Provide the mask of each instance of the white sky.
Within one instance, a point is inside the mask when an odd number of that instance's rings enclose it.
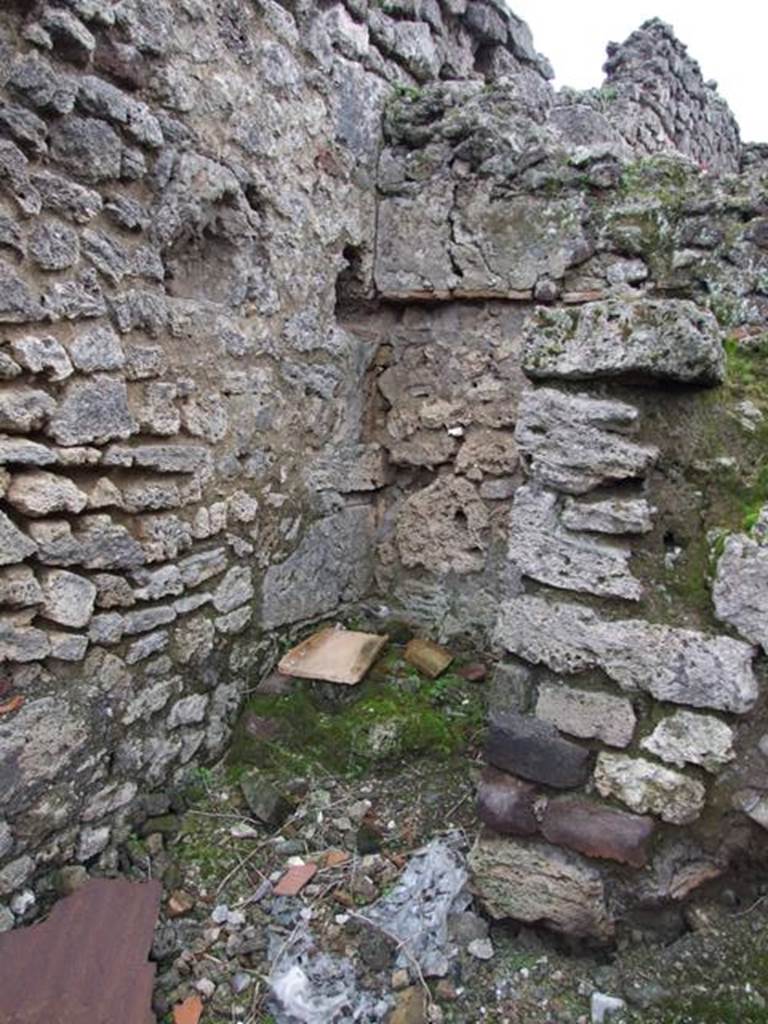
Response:
[[[509,7],[531,27],[536,48],[552,62],[557,77],[555,84],[584,88],[601,85],[603,77],[602,68],[607,41],[623,42],[643,21],[656,16],[672,25],[678,38],[688,46],[688,52],[700,64],[705,80],[714,79],[738,120],[743,140],[768,142],[768,3],[764,0],[729,0],[717,3],[688,0],[508,0]]]

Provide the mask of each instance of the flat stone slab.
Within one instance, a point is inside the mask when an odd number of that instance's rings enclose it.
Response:
[[[589,608],[571,603],[554,603],[539,597],[525,595],[501,604],[494,639],[510,652],[534,664],[544,664],[554,672],[571,674],[599,667],[624,690],[630,692],[644,691],[661,700],[742,714],[754,707],[759,689],[751,664],[756,649],[740,640],[635,620],[605,621]]]
[[[650,735],[641,742],[641,747],[666,762],[682,768],[687,764],[696,764],[713,773],[717,773],[736,756],[733,746],[734,734],[730,726],[716,717],[683,710],[679,710],[662,720]]]
[[[156,965],[148,961],[162,893],[160,882],[135,883],[120,879],[92,879],[78,891],[56,904],[45,922],[0,935],[0,1019],[7,1024],[86,1024],[120,1019],[121,1024],[155,1024],[151,1004]]]
[[[768,546],[764,546],[745,534],[737,534],[728,537],[718,563],[712,592],[716,616],[722,621],[734,627],[745,638],[762,646],[768,652]]]
[[[607,907],[602,878],[598,869],[579,856],[540,841],[487,835],[481,836],[469,856],[473,887],[488,913],[495,919],[511,918],[523,922],[540,924],[569,935],[596,938],[607,942],[613,935],[614,925]]]
[[[485,752],[487,760],[497,768],[531,781],[559,788],[572,788],[582,785],[588,776],[590,751],[562,738],[552,725],[514,712],[502,712],[494,715],[491,721]]]
[[[624,748],[631,742],[636,723],[636,717],[631,701],[623,697],[599,691],[577,689],[564,680],[559,682],[544,683],[540,686],[535,711],[536,716],[566,733],[581,739],[598,739],[610,746]]]
[[[288,652],[278,664],[279,671],[285,675],[349,685],[355,685],[361,681],[388,640],[388,637],[331,627],[317,632]]]
[[[447,669],[454,659],[453,654],[448,650],[429,640],[421,638],[414,638],[407,645],[404,652],[404,660],[431,678],[436,679]]]
[[[673,299],[612,300],[591,302],[578,309],[537,308],[525,326],[522,363],[526,374],[536,378],[578,380],[627,376],[667,380],[689,384],[713,385],[724,380],[725,362],[719,327],[713,314],[690,301]]]

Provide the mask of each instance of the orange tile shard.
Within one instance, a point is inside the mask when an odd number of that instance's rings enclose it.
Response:
[[[421,638],[413,638],[405,648],[404,657],[405,661],[417,668],[420,672],[434,679],[438,677],[446,670],[453,660],[453,656],[450,651],[429,640]]]
[[[389,637],[329,627],[315,633],[287,653],[281,660],[278,667],[280,672],[295,677],[319,680],[348,685],[354,685],[360,682],[368,671]]]
[[[201,998],[196,995],[192,995],[176,1006],[173,1011],[173,1024],[198,1024],[202,1015],[203,1009],[203,1004]]]
[[[317,865],[311,862],[306,864],[292,867],[282,876],[274,888],[273,894],[277,896],[294,896],[298,894],[317,872]]]
[[[160,882],[135,883],[122,879],[92,879],[76,892],[57,903],[46,921],[0,935],[0,1021],[7,1024],[93,1024],[97,1021],[114,1021],[117,1013],[121,1024],[155,1024],[151,1006],[155,967],[148,959],[161,897]]]

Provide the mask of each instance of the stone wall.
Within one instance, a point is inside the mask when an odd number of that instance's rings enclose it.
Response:
[[[678,822],[692,822],[705,802],[704,772],[731,763],[729,737],[751,751],[757,739],[734,725],[756,703],[750,644],[724,635],[702,604],[673,600],[708,527],[733,526],[734,509],[701,498],[720,472],[747,472],[762,436],[759,402],[708,403],[723,375],[721,327],[746,346],[764,329],[768,301],[762,159],[755,150],[741,179],[714,180],[685,160],[637,165],[647,140],[631,138],[591,101],[558,101],[526,27],[497,0],[354,0],[333,4],[180,0],[60,0],[8,4],[0,14],[0,641],[0,900],[13,895],[40,869],[71,860],[113,863],[115,847],[153,804],[151,793],[222,753],[243,694],[272,664],[276,632],[337,613],[371,595],[447,637],[469,633],[510,652],[509,679],[494,686],[508,710],[530,710],[567,732],[563,673],[576,671],[589,725],[575,785],[626,803],[626,772],[667,772],[680,791]],[[720,170],[738,150],[727,115],[684,62],[676,101],[679,121],[699,102],[708,130],[691,114],[696,150],[672,131],[664,143]],[[672,742],[647,728],[669,701],[687,706],[722,743],[722,761],[678,771],[644,759]],[[615,649],[645,651],[661,640],[683,660],[674,680],[654,664],[637,680]],[[749,788],[737,772],[722,798],[755,809],[768,785],[751,771]],[[623,755],[603,749],[605,708],[619,709],[629,729]],[[735,442],[736,468],[713,456],[711,421]],[[626,58],[624,79],[649,80],[647,66]],[[681,58],[664,29],[661,53]]]

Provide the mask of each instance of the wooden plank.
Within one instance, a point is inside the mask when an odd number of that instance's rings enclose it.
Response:
[[[160,882],[133,883],[123,879],[92,879],[76,892],[55,905],[47,921],[0,935],[0,1020],[5,1024],[126,1024],[156,1024],[151,1008],[155,966],[148,961],[162,892]]]

